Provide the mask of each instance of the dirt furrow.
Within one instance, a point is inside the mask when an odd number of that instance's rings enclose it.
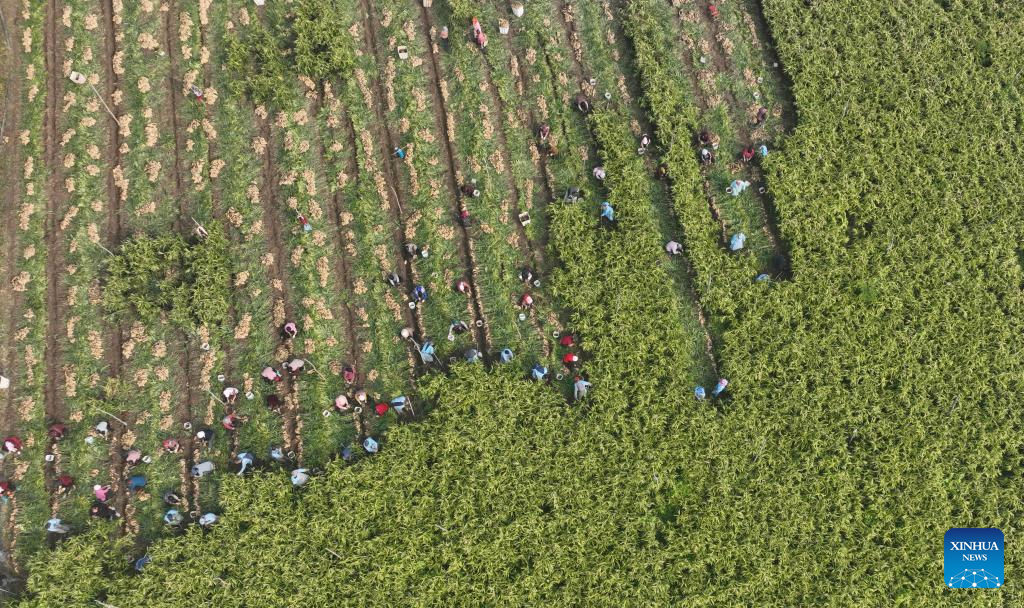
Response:
[[[44,143],[47,184],[45,230],[46,256],[46,332],[45,355],[46,376],[44,395],[46,421],[65,421],[64,403],[57,380],[64,376],[60,368],[62,360],[62,350],[58,340],[62,321],[66,316],[64,309],[66,300],[61,296],[64,286],[59,278],[64,276],[64,247],[59,226],[59,216],[67,198],[63,185],[63,171],[60,159],[59,128],[59,101],[63,94],[63,77],[61,39],[59,39],[58,14],[59,7],[57,0],[49,0],[47,7],[47,16],[44,40],[47,87],[45,110]],[[55,462],[44,462],[46,484],[51,490],[49,498],[52,510],[56,507],[55,477],[56,471]],[[52,453],[55,442],[48,439],[46,453]]]
[[[184,237],[191,229],[191,219],[186,219],[189,214],[181,152],[184,148],[184,134],[179,123],[179,113],[182,101],[180,74],[180,45],[175,30],[179,13],[177,2],[172,0],[167,4],[168,10],[164,12],[164,48],[169,59],[170,73],[167,83],[168,101],[170,105],[170,125],[174,140],[174,191],[178,204],[179,213],[175,221],[175,230]],[[193,384],[194,356],[189,335],[177,331],[184,384],[176,400],[174,411],[174,420],[181,429],[185,423],[193,423],[193,407],[196,402]],[[194,463],[194,432],[186,432],[179,440],[186,465],[185,472],[189,471]],[[184,497],[189,505],[197,504],[199,483],[189,477],[182,478],[182,486],[185,491]]]
[[[15,330],[17,326],[17,312],[23,304],[23,299],[12,287],[18,256],[18,222],[14,221],[22,192],[21,169],[24,157],[21,146],[12,137],[21,121],[21,91],[18,83],[21,72],[20,54],[10,47],[2,55],[6,68],[3,72],[4,106],[0,110],[3,115],[3,128],[0,132],[0,164],[3,168],[2,178],[3,196],[0,206],[4,216],[3,237],[4,257],[3,282],[0,286],[0,313],[4,327],[3,351],[0,355],[0,373],[12,379],[12,383],[17,381],[16,362],[13,355]],[[13,430],[17,420],[13,399],[14,390],[6,390],[0,396],[0,432],[7,433]],[[0,2],[0,10],[9,31],[19,32],[18,16],[14,0]]]
[[[289,286],[284,268],[284,261],[287,257],[281,234],[282,217],[277,204],[279,197],[279,172],[277,167],[273,128],[268,115],[262,114],[259,119],[261,136],[267,143],[266,149],[263,154],[263,185],[261,189],[260,202],[263,213],[263,223],[267,233],[267,240],[272,260],[270,264],[272,281],[271,290],[276,300],[274,304],[275,316],[282,310],[285,321],[294,320],[294,313]],[[301,454],[301,448],[298,444],[296,432],[297,426],[297,409],[286,400],[286,404],[282,409],[282,429],[286,450]],[[276,319],[272,323],[271,331],[275,334],[279,334],[281,328]],[[283,339],[278,352],[290,348],[289,341]],[[294,386],[295,380],[289,380]]]
[[[121,205],[127,196],[122,170],[122,149],[124,144],[118,121],[110,117],[110,142],[107,149],[109,166],[108,181],[107,231],[108,249],[116,250],[121,242]],[[114,58],[117,53],[118,33],[112,0],[102,0],[101,5],[103,15],[104,37],[105,103],[116,115],[119,109],[114,94],[120,87],[120,78],[114,71]],[[113,420],[110,425],[112,430],[109,448],[109,467],[114,495],[114,508],[124,515],[128,502],[125,475],[125,465],[122,444],[123,436],[128,427]],[[123,360],[123,329],[118,322],[109,333],[108,340],[109,346],[104,349],[111,376],[120,378],[122,372]],[[130,424],[129,413],[123,410],[117,412],[117,416]],[[126,517],[120,520],[121,533],[126,533],[128,522]]]
[[[330,212],[333,217],[332,226],[336,228],[335,245],[337,252],[335,259],[335,270],[346,293],[354,294],[354,283],[350,266],[348,250],[355,248],[355,244],[348,234],[349,230],[342,224],[342,215],[348,211],[343,203],[340,190],[332,188],[330,199]],[[363,371],[361,354],[358,347],[357,323],[355,311],[350,300],[341,306],[344,317],[345,332],[348,349],[349,364],[353,365],[357,373],[357,384]],[[310,116],[319,117],[327,106],[325,91],[321,88],[318,93]],[[346,173],[354,176],[358,172],[354,134],[350,141],[351,146]],[[321,166],[327,167],[327,144],[324,133],[320,130],[318,140],[318,153]]]
[[[723,47],[721,40],[724,34],[718,20],[713,17],[707,5],[697,11],[702,27],[704,38],[709,44],[712,62],[717,72],[730,78],[740,78],[740,74],[735,73],[734,65]],[[764,232],[776,256],[781,256],[787,260],[786,267],[788,267],[788,253],[781,243],[777,221],[777,214],[773,204],[759,188],[750,190],[753,197],[761,207],[765,218]],[[730,87],[726,87],[723,92],[729,115],[739,143],[745,148],[753,145],[751,123],[746,111],[740,104]],[[765,185],[763,177],[756,167],[748,165],[746,173],[752,183]]]
[[[761,0],[747,0],[740,3],[741,9],[748,25],[754,45],[761,53],[765,70],[773,75],[774,81],[780,84],[778,92],[781,105],[781,115],[780,119],[783,131],[787,133],[792,132],[797,123],[797,110],[795,100],[792,95],[793,86],[788,74],[782,67],[774,43],[774,39],[763,12]]]
[[[420,23],[430,61],[424,62],[433,90],[431,97],[435,118],[436,128],[443,136],[444,161],[447,167],[447,185],[454,204],[456,217],[468,210],[459,194],[457,176],[462,174],[459,170],[453,147],[454,134],[449,131],[449,117],[445,102],[445,91],[442,90],[440,72],[437,59],[438,47],[431,34],[434,30],[429,11],[419,2],[421,13]],[[463,222],[457,222],[462,244],[460,252],[467,275],[466,279],[470,286],[474,320],[471,326],[477,342],[477,348],[483,355],[485,362],[490,362],[489,328],[480,298],[476,276],[477,263],[475,257],[473,244],[466,226]],[[482,326],[477,328],[479,322]]]
[[[379,127],[372,138],[377,145],[377,157],[384,159],[382,175],[373,158],[366,159],[374,178],[378,173],[387,184],[392,197],[383,196],[387,198],[388,210],[395,224],[392,234],[395,251],[400,262],[395,269],[402,279],[404,285],[410,289],[418,283],[418,276],[415,266],[410,258],[404,255],[404,249],[406,226],[401,198],[401,182],[390,159],[392,150],[397,147],[396,142],[383,111],[381,100],[385,99],[378,72],[370,80],[374,89],[374,99],[366,101],[376,116]],[[374,57],[379,72],[384,62],[377,45],[376,28],[374,12],[367,0],[361,0],[364,50]],[[417,307],[414,311],[404,310],[403,313],[417,340],[421,342],[426,338],[421,310]],[[416,369],[420,369],[419,362]]]

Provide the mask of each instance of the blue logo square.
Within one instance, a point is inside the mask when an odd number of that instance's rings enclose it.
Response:
[[[951,528],[944,535],[944,583],[947,588],[1001,588],[1004,583],[1004,536],[1001,530],[994,528]]]

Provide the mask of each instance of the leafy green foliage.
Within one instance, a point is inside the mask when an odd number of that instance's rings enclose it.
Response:
[[[295,18],[293,24],[295,39],[295,66],[298,72],[318,80],[323,80],[340,77],[347,77],[354,64],[354,42],[348,32],[350,19],[344,14],[341,5],[335,0],[301,0],[295,10]]]
[[[202,325],[213,327],[219,326],[227,316],[230,294],[231,258],[227,242],[218,224],[212,224],[209,230],[209,237],[196,243],[188,243],[178,235],[166,234],[153,237],[140,237],[125,243],[108,265],[109,277],[104,296],[104,305],[111,313],[120,314],[132,311],[144,322],[153,323],[163,314],[168,314],[171,320],[186,331]]]
[[[229,34],[225,39],[227,50],[226,67],[234,76],[229,86],[235,95],[247,95],[256,102],[275,104],[279,103],[284,89],[290,85],[291,74],[286,56],[286,47],[279,32],[272,30],[260,22],[255,22],[243,31]]]
[[[72,537],[63,543],[60,551],[38,553],[28,562],[27,599],[22,605],[29,607],[76,606],[96,605],[93,600],[103,599],[111,581],[125,578],[130,572],[131,541],[123,536],[115,539],[113,535],[115,524],[94,525],[88,532]]]

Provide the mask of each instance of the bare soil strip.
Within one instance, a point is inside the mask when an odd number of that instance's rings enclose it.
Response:
[[[712,18],[708,7],[704,6],[698,11],[705,39],[710,45],[712,62],[717,72],[731,78],[741,77],[735,71],[732,63],[724,49],[720,40],[724,35],[718,21]],[[756,189],[751,189],[752,195],[762,208],[765,218],[764,231],[775,255],[781,256],[787,260],[786,266],[788,269],[788,253],[780,241],[777,223],[777,213],[771,201]],[[740,144],[745,147],[751,146],[753,141],[750,122],[746,112],[734,95],[731,88],[723,88],[723,96],[727,104],[732,124]],[[755,166],[747,166],[747,173],[753,182],[764,184],[763,176]]]
[[[164,13],[164,35],[165,51],[169,59],[170,71],[167,86],[168,99],[170,106],[170,125],[174,140],[174,193],[178,203],[179,213],[175,223],[175,230],[182,235],[189,234],[191,220],[185,220],[189,213],[181,150],[185,148],[184,134],[179,121],[179,109],[182,104],[182,84],[180,78],[180,44],[176,32],[179,16],[179,9],[176,0],[170,0]],[[184,388],[175,401],[174,418],[177,428],[184,428],[184,423],[192,423],[194,404],[198,402],[194,394],[193,374],[195,358],[189,337],[183,332],[177,332],[178,336],[178,346],[184,379]],[[184,497],[188,505],[196,505],[198,501],[198,482],[185,475],[194,464],[194,432],[185,432],[178,438],[185,463],[183,469],[182,486],[185,490]]]
[[[46,377],[44,395],[46,421],[65,421],[64,401],[57,380],[63,376],[60,367],[63,357],[58,337],[65,314],[65,300],[62,295],[64,288],[59,279],[64,276],[64,246],[58,220],[68,196],[63,187],[64,173],[60,159],[60,145],[58,140],[59,122],[58,103],[63,94],[62,53],[57,14],[59,8],[57,0],[49,0],[47,7],[47,17],[44,40],[47,84],[44,135],[45,167],[47,174],[47,196],[45,225],[46,259],[46,336],[45,355]],[[49,498],[51,509],[55,509],[57,500],[55,489],[56,462],[43,462],[46,484],[51,490]],[[52,454],[55,442],[48,439],[46,452]]]

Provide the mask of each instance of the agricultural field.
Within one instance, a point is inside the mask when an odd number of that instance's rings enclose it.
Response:
[[[11,442],[0,460],[0,602],[23,606],[496,606],[1016,606],[1020,553],[1006,550],[1006,587],[976,593],[946,588],[939,563],[946,528],[1000,527],[1012,549],[1022,512],[1024,333],[1024,188],[1017,177],[1024,108],[1024,5],[994,0],[722,0],[197,0],[0,0],[3,115],[0,119],[0,375],[0,435]]]

